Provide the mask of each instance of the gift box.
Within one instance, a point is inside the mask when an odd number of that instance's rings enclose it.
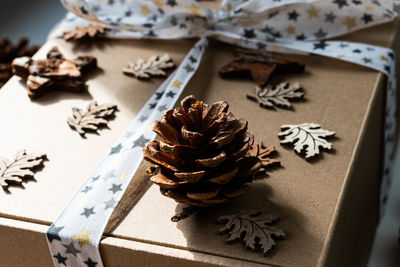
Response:
[[[379,219],[379,197],[382,172],[383,142],[383,129],[386,77],[373,70],[341,61],[313,55],[288,57],[306,63],[306,74],[285,75],[284,80],[300,82],[306,91],[305,100],[294,104],[294,110],[267,110],[246,99],[246,94],[254,93],[254,82],[242,79],[220,79],[217,71],[232,59],[233,46],[213,41],[195,75],[182,95],[192,94],[208,103],[226,99],[234,116],[246,118],[251,132],[266,144],[277,148],[282,167],[271,170],[268,177],[253,182],[248,193],[230,203],[203,210],[179,222],[171,222],[170,217],[182,210],[183,206],[161,195],[157,186],[151,184],[145,170],[150,164],[143,162],[113,214],[100,243],[100,249],[105,266],[218,266],[365,266]],[[74,58],[76,54],[89,53],[97,58],[101,70],[90,76],[88,92],[79,94],[54,90],[33,101],[29,99],[24,83],[17,77],[13,77],[0,91],[0,110],[2,125],[0,144],[2,156],[11,158],[19,148],[46,153],[48,158],[43,169],[35,173],[35,180],[24,183],[24,189],[11,187],[9,193],[0,194],[0,266],[52,266],[52,260],[46,240],[46,232],[48,228],[101,159],[109,150],[163,79],[139,80],[124,75],[121,69],[139,57],[147,58],[154,54],[168,53],[173,60],[179,63],[194,44],[193,40],[166,41],[136,40],[103,40],[84,47],[71,44],[59,39],[51,39],[43,46],[34,58],[43,58],[52,47],[57,46],[67,58]],[[272,253],[266,256],[246,250],[241,242],[226,244],[227,236],[219,234],[220,225],[216,223],[218,217],[244,210],[260,210],[279,215],[280,219],[277,225],[287,233],[285,239],[277,242]],[[318,160],[310,162],[301,158],[290,149],[280,146],[277,135],[282,124],[315,122],[337,133],[333,140],[334,152],[322,154]],[[71,114],[71,107],[85,108],[91,99],[118,105],[119,110],[107,129],[101,130],[98,135],[90,134],[83,138],[67,125],[66,120]],[[389,47],[398,47],[399,43],[395,22],[356,32],[339,39]]]

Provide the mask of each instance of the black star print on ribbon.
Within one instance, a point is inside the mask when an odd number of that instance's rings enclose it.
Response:
[[[58,254],[52,256],[56,259],[57,259],[58,264],[62,264],[66,266],[67,266],[66,264],[66,260],[68,259],[67,257],[63,257],[60,253],[59,251]]]
[[[370,14],[364,13],[362,18],[360,19],[363,20],[365,24],[369,24],[367,23],[373,22],[373,16]]]
[[[120,152],[122,148],[122,146],[123,145],[119,144],[118,145],[110,149],[112,150],[110,151],[109,155],[116,154]]]
[[[87,218],[91,217],[90,216],[95,214],[94,209],[94,207],[90,208],[84,208],[84,211],[79,215],[85,216]]]
[[[172,98],[177,94],[172,91],[168,91],[170,92],[167,92],[166,97],[170,97]]]
[[[301,15],[295,10],[294,10],[288,13],[288,20],[298,21],[297,20],[297,18]]]
[[[145,116],[144,116],[140,116],[139,120],[140,122],[144,122],[149,118]]]
[[[167,110],[167,109],[166,105],[161,105],[158,107],[158,111],[162,112]]]
[[[195,69],[188,64],[184,67],[184,68],[186,72],[188,72],[189,73],[194,71]]]
[[[72,242],[68,245],[64,244],[63,245],[66,249],[66,254],[71,254],[76,257],[77,257],[77,253],[78,255],[81,251],[78,249],[74,247],[73,241],[70,241]]]
[[[192,63],[196,63],[197,61],[197,59],[192,56],[190,56],[189,59]]]
[[[165,91],[161,91],[163,92],[158,92],[154,93],[156,94],[156,100],[160,100]]]
[[[115,184],[112,184],[112,187],[107,191],[112,191],[113,193],[114,194],[118,192],[118,191],[122,191],[122,187],[121,189],[122,184],[117,184],[119,185]]]
[[[108,201],[104,202],[105,206],[104,210],[105,208],[105,210],[109,209],[112,209],[116,203],[117,202],[113,199],[115,198],[112,198]]]
[[[173,7],[177,5],[176,0],[168,0],[166,4],[167,5]]]
[[[89,257],[86,261],[83,262],[89,267],[96,267],[96,266],[98,263],[94,261]]]
[[[324,42],[325,41],[321,41],[317,43],[314,43],[314,48],[313,48],[314,50],[318,49],[322,49],[323,50],[328,46],[330,45]]]
[[[51,243],[54,239],[55,240],[61,241],[61,239],[59,235],[59,232],[65,227],[57,227],[53,224],[52,224],[47,232],[47,238]]]
[[[246,39],[247,38],[251,39],[256,37],[256,34],[255,34],[253,29],[244,29],[244,31],[243,35]]]
[[[85,187],[81,192],[86,194],[88,192],[91,190],[92,190],[93,187],[91,186],[85,186]]]
[[[345,6],[349,6],[349,5],[346,0],[334,0],[333,3],[337,5],[338,5],[339,9],[343,8]]]
[[[96,175],[98,176],[92,177],[92,182],[93,182],[97,181],[100,177],[100,175]]]
[[[334,23],[334,22],[337,17],[333,12],[328,12],[330,13],[326,13],[325,16],[325,22],[327,22]]]
[[[82,6],[79,8],[81,13],[84,15],[88,15],[88,11],[85,9],[86,8]]]
[[[141,135],[138,139],[133,142],[133,144],[132,148],[139,147],[144,148],[147,142],[151,141],[150,140],[145,138],[144,135]]]

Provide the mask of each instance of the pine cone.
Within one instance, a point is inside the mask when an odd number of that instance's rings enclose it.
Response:
[[[243,119],[237,119],[228,111],[228,104],[224,101],[214,103],[210,107],[201,101],[196,101],[195,96],[188,96],[180,102],[182,107],[169,110],[164,113],[162,119],[154,123],[153,129],[163,141],[152,141],[143,150],[144,158],[148,161],[157,165],[157,167],[150,167],[147,171],[151,176],[150,180],[160,186],[161,194],[174,199],[178,202],[196,206],[208,206],[226,202],[235,197],[242,195],[247,192],[248,187],[246,183],[251,182],[253,177],[262,167],[261,161],[256,157],[250,155],[249,151],[251,138],[247,130],[247,121]]]
[[[0,42],[0,87],[13,75],[11,67],[11,63],[14,58],[25,56],[32,56],[38,49],[37,45],[28,46],[29,40],[26,38],[21,38],[18,43],[14,44],[7,38],[3,38]]]

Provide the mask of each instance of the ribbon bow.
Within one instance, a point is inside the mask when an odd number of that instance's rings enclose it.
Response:
[[[392,163],[391,159],[396,119],[396,89],[394,55],[393,51],[386,48],[357,43],[324,40],[360,29],[392,20],[396,17],[400,7],[395,1],[321,0],[223,0],[218,11],[208,9],[193,0],[60,0],[70,12],[53,34],[53,37],[65,30],[92,23],[104,24],[112,29],[106,35],[111,38],[136,38],[167,39],[200,38],[179,66],[155,92],[131,123],[125,133],[95,169],[47,232],[47,238],[53,261],[55,266],[103,266],[99,249],[99,244],[106,225],[113,211],[142,161],[142,149],[146,143],[155,138],[155,134],[146,126],[160,117],[164,111],[173,107],[189,81],[199,66],[203,53],[208,44],[207,38],[215,38],[221,41],[250,49],[286,53],[310,53],[335,58],[365,66],[380,71],[388,76],[385,127],[384,179],[382,185],[381,201],[383,204],[390,181]],[[82,207],[82,199],[88,200]]]

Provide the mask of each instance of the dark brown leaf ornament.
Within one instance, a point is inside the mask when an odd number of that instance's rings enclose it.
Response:
[[[196,100],[194,96],[188,96],[182,100],[181,107],[166,111],[161,119],[154,123],[153,129],[161,139],[161,141],[152,141],[143,149],[144,159],[158,166],[148,169],[152,182],[160,186],[162,194],[184,204],[203,207],[223,203],[246,193],[248,188],[247,183],[252,182],[253,176],[258,173],[263,166],[262,161],[257,157],[249,154],[252,139],[247,131],[247,121],[243,119],[237,119],[228,109],[228,104],[224,101],[217,102],[209,106],[201,101]]]

